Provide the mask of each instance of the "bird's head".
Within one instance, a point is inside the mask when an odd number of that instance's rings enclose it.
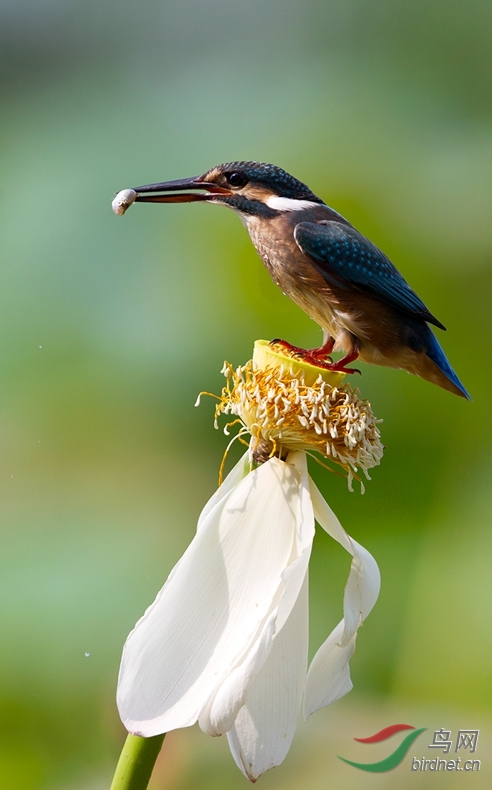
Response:
[[[146,185],[134,188],[136,201],[161,203],[203,201],[225,205],[235,210],[246,219],[254,216],[267,218],[276,216],[281,212],[293,211],[318,205],[323,205],[323,201],[319,198],[304,184],[275,165],[251,161],[247,162],[240,161],[223,164],[212,168],[200,176],[174,181]]]

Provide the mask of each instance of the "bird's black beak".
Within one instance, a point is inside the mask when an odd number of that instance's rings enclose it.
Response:
[[[190,202],[210,199],[216,194],[231,195],[231,191],[211,183],[202,180],[202,176],[146,185],[132,188],[137,193],[134,201],[145,202],[165,203],[176,202]],[[201,192],[187,192],[184,190],[205,190]],[[175,194],[157,194],[162,192]]]

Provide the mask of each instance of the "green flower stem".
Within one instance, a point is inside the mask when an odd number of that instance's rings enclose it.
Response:
[[[110,790],[146,790],[157,758],[166,734],[145,738],[129,734],[126,740],[118,762]]]

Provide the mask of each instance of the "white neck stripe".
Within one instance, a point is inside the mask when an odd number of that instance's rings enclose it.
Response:
[[[270,196],[266,201],[266,205],[271,208],[277,210],[290,212],[319,206],[319,203],[307,200],[294,199],[277,196]]]

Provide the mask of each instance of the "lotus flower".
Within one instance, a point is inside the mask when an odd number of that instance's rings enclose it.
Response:
[[[281,436],[261,430],[249,407],[234,411],[253,437],[255,449],[247,452],[208,502],[200,515],[196,535],[156,598],[130,634],[124,648],[118,684],[118,706],[123,723],[131,733],[148,737],[196,723],[208,734],[217,736],[226,733],[233,757],[247,778],[254,782],[264,771],[283,762],[295,733],[303,698],[305,716],[343,696],[352,688],[348,664],[355,648],[357,631],[379,596],[380,577],[373,556],[346,533],[309,476],[305,449],[287,449]],[[344,617],[318,650],[308,671],[308,568],[316,521],[353,556],[343,604]],[[254,466],[251,461],[274,439],[278,453]],[[368,459],[367,434],[351,455],[363,448]],[[298,421],[299,430],[306,438],[307,427]],[[218,410],[227,411],[223,396]],[[255,398],[264,413],[264,402]],[[270,380],[270,392],[278,393]],[[256,392],[257,381],[249,381]],[[344,433],[337,414],[339,432]],[[349,421],[356,422],[353,410]]]

